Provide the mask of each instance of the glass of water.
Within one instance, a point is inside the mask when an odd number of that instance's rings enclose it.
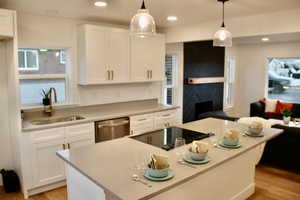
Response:
[[[178,137],[180,138],[176,138],[175,140],[174,149],[175,147],[175,152],[179,159],[180,160],[181,160],[183,155],[184,155],[185,151],[185,148],[182,147],[185,146],[186,142],[184,138]]]

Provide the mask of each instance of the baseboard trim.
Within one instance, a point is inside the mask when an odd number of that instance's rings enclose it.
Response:
[[[251,183],[251,184],[247,186],[244,190],[232,197],[230,200],[244,200],[248,199],[251,195],[255,193],[255,183]]]
[[[61,181],[59,182],[58,182],[51,184],[43,186],[37,188],[31,189],[26,192],[28,192],[28,196],[26,199],[26,195],[25,198],[26,200],[29,196],[30,196],[45,192],[51,190],[61,187],[65,186],[66,185],[66,181]]]

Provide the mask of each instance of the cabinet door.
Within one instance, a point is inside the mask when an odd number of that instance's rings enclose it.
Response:
[[[0,37],[13,37],[14,35],[14,29],[13,16],[13,12],[8,10],[0,9]]]
[[[84,42],[83,42],[85,46],[84,52],[85,58],[80,58],[86,61],[82,63],[81,64],[81,68],[82,67],[87,71],[82,75],[87,77],[85,77],[87,83],[104,83],[108,81],[109,77],[108,70],[109,70],[107,65],[108,59],[107,54],[108,56],[107,47],[107,31],[98,27],[92,26],[85,26],[84,29]]]
[[[163,35],[158,35],[150,37],[143,38],[137,37],[131,37],[131,76],[134,81],[162,81],[164,76],[164,71],[165,49],[165,39]]]
[[[63,149],[63,145],[64,143],[62,138],[60,138],[56,140],[51,140],[46,142],[36,143],[32,146],[33,169],[33,173],[34,185],[36,187],[45,185],[59,181],[64,180],[65,178],[65,173],[64,164],[62,160],[56,155],[56,152]]]
[[[134,81],[149,81],[149,76],[148,71],[150,68],[149,63],[150,65],[151,59],[151,53],[148,48],[149,48],[150,44],[148,38],[143,38],[132,36],[131,39],[131,79]]]
[[[149,68],[151,74],[150,75],[150,79],[153,81],[162,81],[164,80],[165,66],[165,39],[163,35],[156,35],[156,36],[148,38],[149,42],[148,48],[149,54],[150,56],[151,54],[151,59],[149,59],[149,63],[147,67]]]
[[[129,35],[128,31],[120,29],[112,29],[108,34],[108,36],[109,62],[108,64],[109,68],[112,72],[112,81],[129,81]]]

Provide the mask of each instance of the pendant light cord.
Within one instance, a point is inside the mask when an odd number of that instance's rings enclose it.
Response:
[[[142,4],[141,9],[146,9],[144,0],[143,0]]]
[[[224,15],[225,11],[225,8],[224,10],[225,5],[225,1],[221,2],[223,3],[222,18],[222,27],[225,28],[224,17],[225,13]]]

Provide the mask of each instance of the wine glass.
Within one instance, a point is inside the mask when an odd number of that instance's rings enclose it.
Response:
[[[176,138],[175,141],[174,148],[175,146],[175,152],[177,156],[179,161],[183,160],[182,159],[182,155],[183,156],[185,152],[185,148],[181,148],[184,146],[185,146],[186,142],[184,138],[178,137],[180,138]]]

